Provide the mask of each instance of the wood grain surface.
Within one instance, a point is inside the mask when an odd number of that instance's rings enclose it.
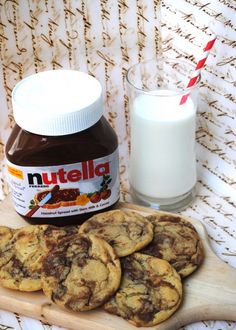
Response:
[[[171,330],[178,329],[182,326],[196,321],[214,319],[222,319],[236,321],[236,270],[226,264],[217,257],[212,251],[208,242],[207,232],[202,224],[198,221],[184,217],[194,225],[202,239],[204,245],[205,255],[205,260],[199,269],[184,281],[184,299],[182,304],[178,311],[171,317],[160,325],[145,329]],[[70,312],[59,308],[48,300],[41,292],[29,293],[24,293],[6,289],[0,287],[0,308],[35,318],[44,322],[72,329],[96,330],[108,330],[115,329],[130,330],[135,328],[123,319],[109,314],[99,309],[90,312],[76,313]],[[27,224],[22,218],[15,213],[8,198],[0,204],[0,224],[16,228],[21,227]],[[155,213],[154,210],[127,203],[120,203],[120,208],[136,211],[144,215]]]

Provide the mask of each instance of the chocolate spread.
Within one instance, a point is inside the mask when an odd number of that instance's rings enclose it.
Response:
[[[118,147],[118,143],[117,136],[104,117],[102,116],[99,121],[87,129],[77,133],[61,136],[44,136],[28,132],[20,127],[16,124],[6,146],[6,156],[8,161],[13,164],[26,167],[28,166],[37,168],[43,166],[53,166],[71,164],[101,158],[113,153]],[[46,223],[57,225],[80,224],[97,212],[93,209],[92,211],[81,214],[67,216],[45,217],[41,218],[36,216],[32,218],[25,218],[31,223],[39,224]],[[59,201],[66,201],[75,200],[80,194],[79,190],[75,189],[60,189],[46,204],[53,204]],[[36,196],[40,202],[45,197],[46,193],[43,191]],[[117,199],[113,204],[101,209],[104,211],[111,209],[118,201]]]
[[[47,223],[56,225],[79,224],[97,212],[108,210],[116,204],[119,198],[119,167],[118,140],[116,134],[103,115],[103,106],[102,87],[98,80],[86,73],[75,70],[62,70],[50,70],[34,74],[17,83],[12,92],[13,113],[16,124],[8,141],[6,147],[7,168],[12,199],[16,212],[23,216],[31,223]]]
[[[79,189],[76,189],[71,188],[67,189],[60,189],[54,193],[47,203],[48,204],[55,204],[60,202],[64,202],[75,201],[78,195],[79,196],[80,194]],[[40,192],[37,196],[37,199],[39,202],[43,200],[43,199],[47,194],[48,192],[46,191],[42,191],[44,192]]]

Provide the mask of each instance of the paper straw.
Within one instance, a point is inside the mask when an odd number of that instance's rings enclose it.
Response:
[[[198,62],[194,71],[194,76],[190,79],[188,83],[187,88],[194,86],[197,81],[199,77],[200,72],[206,61],[210,51],[212,48],[216,40],[216,36],[214,36],[206,45],[203,50],[203,53],[200,60]],[[184,104],[187,100],[190,93],[183,95],[180,102],[180,105]]]

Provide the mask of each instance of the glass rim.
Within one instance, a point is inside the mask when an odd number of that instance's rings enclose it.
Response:
[[[145,64],[145,63],[153,61],[157,62],[162,60],[165,61],[165,60],[170,62],[181,63],[186,64],[191,67],[195,70],[195,65],[190,62],[186,60],[171,58],[172,57],[167,57],[161,58],[163,57],[158,57],[156,58],[151,58],[143,61],[137,62],[134,64],[127,70],[126,75],[126,80],[130,86],[131,86],[137,91],[141,92],[145,94],[162,97],[166,97],[166,94],[156,94],[156,90],[151,90],[140,88],[134,85],[131,81],[129,77],[131,70],[141,64]],[[198,76],[198,78],[196,82],[193,86],[189,87],[185,87],[178,90],[174,89],[170,90],[174,93],[168,96],[175,96],[184,94],[189,93],[193,90],[199,87],[201,80],[201,74],[199,71]],[[158,90],[161,91],[161,89]]]

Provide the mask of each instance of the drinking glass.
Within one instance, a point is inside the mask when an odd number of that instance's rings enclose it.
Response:
[[[131,150],[129,168],[129,177],[132,194],[135,201],[154,208],[172,211],[181,209],[191,202],[195,194],[195,187],[197,179],[195,144],[195,128],[200,74],[194,73],[194,66],[186,61],[166,58],[158,58],[134,64],[127,72],[127,79],[130,113]],[[196,82],[193,87],[187,87],[190,78],[197,75]]]

